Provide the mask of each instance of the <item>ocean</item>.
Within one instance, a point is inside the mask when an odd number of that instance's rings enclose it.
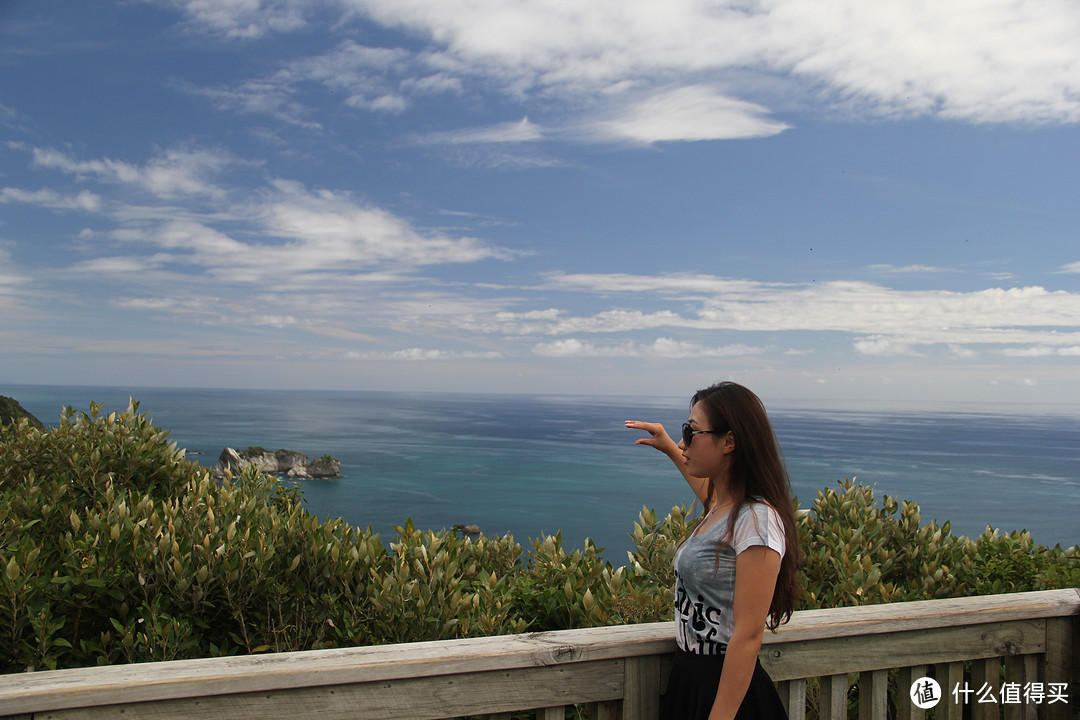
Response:
[[[64,404],[86,412],[92,401],[104,403],[104,412],[123,409],[131,396],[192,460],[212,467],[224,446],[286,448],[317,457],[328,453],[341,461],[343,478],[302,483],[307,508],[321,518],[336,517],[393,539],[393,527],[411,517],[419,528],[449,528],[457,524],[476,525],[487,535],[511,534],[526,547],[531,539],[561,530],[565,547],[581,547],[586,537],[605,548],[604,557],[615,565],[625,564],[635,520],[644,505],[664,516],[674,504],[689,504],[692,497],[674,466],[659,452],[633,442],[643,434],[624,428],[624,419],[659,421],[674,435],[688,413],[686,398],[630,398],[355,392],[30,386],[0,386],[0,394],[13,397],[45,423],[54,425]],[[1067,546],[1080,542],[1080,413],[1060,408],[970,406],[879,411],[872,408],[819,409],[793,403],[769,403],[769,411],[789,469],[795,494],[807,508],[821,488],[835,487],[845,477],[873,487],[879,500],[886,494],[919,503],[924,520],[950,521],[955,534],[979,535],[988,524],[1003,531],[1027,529],[1038,543]]]

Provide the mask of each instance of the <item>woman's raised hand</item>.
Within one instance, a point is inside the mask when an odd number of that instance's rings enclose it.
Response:
[[[648,437],[637,438],[635,444],[651,446],[670,456],[679,452],[677,444],[668,434],[662,424],[641,421],[627,420],[624,425],[630,429],[642,430],[648,433]]]
[[[668,434],[661,423],[627,420],[624,425],[629,429],[642,430],[648,433],[648,437],[638,438],[634,444],[651,446],[665,454],[676,466],[699,500],[705,505],[708,501],[710,493],[709,480],[695,477],[689,474],[685,460],[680,447]]]

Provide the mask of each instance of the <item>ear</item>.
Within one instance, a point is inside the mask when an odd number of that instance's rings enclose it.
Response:
[[[730,430],[727,434],[722,437],[720,443],[722,454],[729,454],[735,450],[736,446],[733,434]]]

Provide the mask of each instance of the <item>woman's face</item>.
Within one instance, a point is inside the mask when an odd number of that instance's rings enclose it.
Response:
[[[688,447],[684,440],[679,443],[688,472],[695,477],[714,478],[722,475],[730,459],[729,454],[734,448],[734,443],[730,432],[723,435],[715,434],[694,434]],[[694,431],[707,431],[713,429],[701,402],[693,406],[688,421]]]

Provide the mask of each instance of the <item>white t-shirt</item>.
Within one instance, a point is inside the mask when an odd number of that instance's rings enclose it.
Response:
[[[740,508],[730,545],[723,547],[717,559],[717,542],[726,535],[731,516],[730,512],[699,535],[693,535],[682,544],[675,555],[675,607],[676,637],[679,648],[690,653],[705,655],[719,655],[730,639],[734,629],[733,612],[736,556],[751,546],[767,546],[783,556],[786,547],[782,520],[774,508],[762,502],[751,500]]]

